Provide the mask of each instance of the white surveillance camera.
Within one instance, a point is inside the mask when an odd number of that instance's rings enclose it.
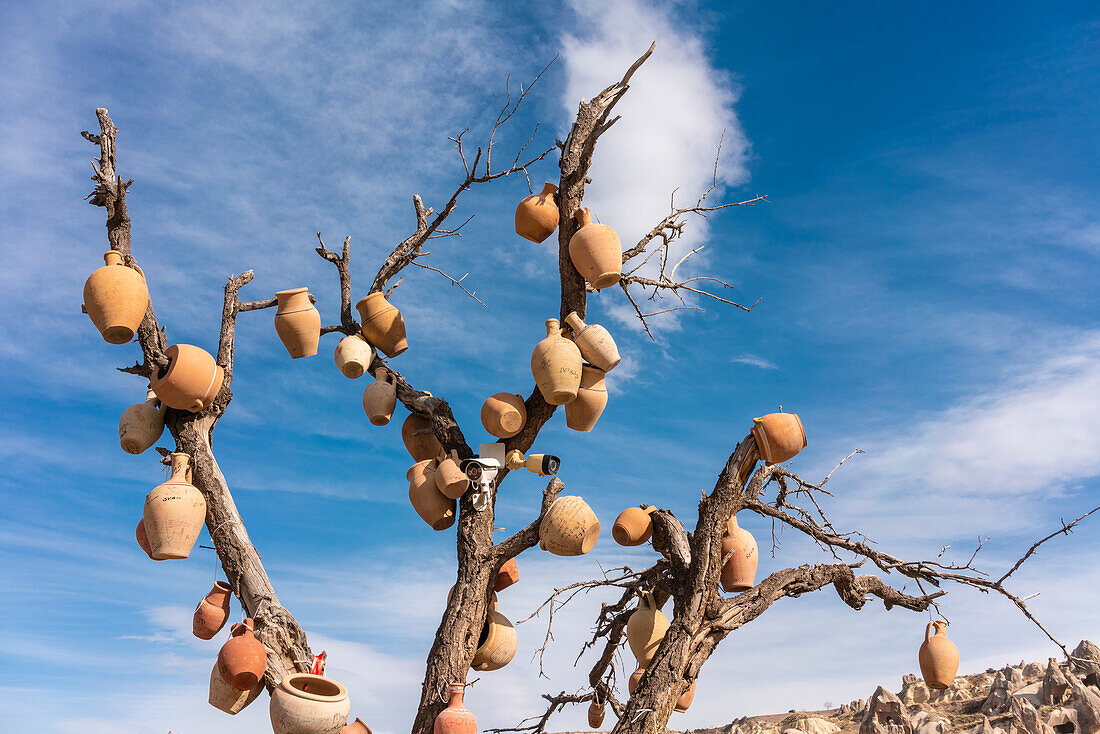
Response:
[[[479,446],[480,455],[464,460],[460,463],[460,468],[470,480],[473,487],[472,498],[474,508],[479,511],[484,509],[490,504],[495,483],[505,463],[504,448],[503,443],[486,443]]]

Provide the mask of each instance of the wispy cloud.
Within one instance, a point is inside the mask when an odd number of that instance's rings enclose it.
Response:
[[[777,370],[778,366],[773,362],[757,355],[749,354],[743,354],[731,359],[732,362],[754,367],[765,370]]]

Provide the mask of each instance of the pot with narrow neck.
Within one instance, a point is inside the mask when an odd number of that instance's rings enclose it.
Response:
[[[738,525],[736,515],[732,515],[723,534],[721,548],[722,558],[729,556],[722,568],[720,579],[723,590],[729,592],[742,592],[751,589],[754,585],[759,558],[757,544],[753,535],[747,530]]]
[[[263,679],[267,662],[266,650],[253,633],[254,624],[252,618],[247,618],[242,622],[233,626],[230,639],[222,646],[218,656],[218,669],[221,676],[227,684],[241,691],[249,690]]]
[[[573,333],[573,340],[577,345],[584,359],[594,366],[606,372],[611,370],[619,364],[621,360],[615,341],[606,328],[597,324],[586,324],[575,311],[567,315],[565,320]]]
[[[622,259],[622,247],[618,234],[610,226],[593,222],[588,208],[577,209],[574,215],[579,227],[570,240],[568,247],[571,261],[580,275],[597,290],[601,290],[617,283],[621,277]]]
[[[629,645],[639,664],[639,668],[644,668],[649,662],[659,647],[670,625],[668,618],[658,607],[651,593],[646,593],[640,600],[637,608],[630,616],[627,623],[627,637]]]
[[[448,706],[436,716],[433,727],[433,734],[477,734],[478,730],[477,720],[473,713],[466,709],[463,703],[464,684],[451,684],[449,694]]]
[[[309,298],[308,288],[304,287],[277,292],[278,309],[274,318],[276,331],[292,359],[297,359],[316,355],[319,341],[321,324],[320,314]]]
[[[959,666],[959,652],[957,646],[946,636],[945,629],[948,624],[940,619],[927,624],[925,640],[919,648],[918,660],[924,682],[929,689],[942,690],[949,688],[952,684]]]
[[[562,337],[559,320],[552,318],[545,321],[546,337],[536,345],[532,353],[531,366],[533,377],[546,402],[552,405],[564,405],[574,400],[580,387],[582,363],[580,351],[574,343]]]
[[[112,344],[126,344],[133,338],[143,319],[149,304],[149,294],[144,275],[136,265],[132,267],[125,265],[122,253],[110,250],[104,254],[105,265],[92,273],[85,283],[83,294],[85,310],[105,341]]]
[[[193,616],[193,634],[200,639],[210,640],[222,629],[230,615],[230,605],[232,592],[228,583],[221,581],[216,581],[212,589],[198,604]]]
[[[159,406],[159,400],[153,390],[147,390],[145,402],[133,405],[122,412],[119,422],[119,439],[121,448],[129,454],[139,455],[155,444],[162,434],[164,427],[164,415]]]
[[[535,243],[540,243],[547,239],[557,228],[559,219],[559,210],[555,201],[556,185],[547,181],[542,191],[522,199],[516,209],[515,216],[515,230],[517,234]]]
[[[150,554],[156,560],[187,558],[204,524],[206,515],[206,503],[202,493],[190,483],[189,455],[182,453],[171,453],[171,475],[168,481],[156,487],[147,495],[143,513],[143,525],[150,548]]]
[[[375,373],[375,381],[366,386],[363,393],[362,402],[365,413],[372,424],[378,426],[388,425],[396,406],[396,390],[392,374],[385,367],[379,366]]]

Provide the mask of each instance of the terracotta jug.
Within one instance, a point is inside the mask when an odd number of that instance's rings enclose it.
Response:
[[[166,560],[164,559],[155,559],[152,554],[148,539],[145,531],[143,519],[139,519],[135,533],[137,543],[150,559],[157,560]]]
[[[622,257],[622,247],[617,233],[608,225],[593,223],[589,210],[585,208],[576,210],[574,216],[580,227],[571,238],[568,247],[571,260],[580,275],[597,290],[601,290],[617,283],[621,277]]]
[[[359,334],[344,337],[338,344],[334,352],[334,360],[343,375],[351,379],[356,379],[362,376],[369,368],[376,356],[375,349]]]
[[[551,405],[564,405],[575,399],[580,385],[582,360],[579,349],[574,343],[562,337],[558,320],[552,318],[545,322],[547,336],[535,346],[531,359],[531,369],[536,383],[545,400]]]
[[[191,485],[189,478],[189,456],[184,453],[171,453],[171,475],[168,481],[154,488],[146,497],[143,515],[143,525],[151,551],[151,555],[155,560],[187,558],[204,524],[206,515],[206,503],[201,492]]]
[[[638,546],[648,541],[652,534],[653,526],[651,515],[659,509],[650,505],[640,507],[629,507],[620,513],[613,526],[612,534],[615,541],[619,544],[625,546]]]
[[[232,628],[230,639],[220,649],[218,657],[218,669],[221,676],[226,683],[238,690],[247,691],[263,679],[266,668],[267,657],[266,650],[253,634],[254,624],[252,618],[246,618],[243,623],[237,623]]]
[[[616,344],[607,329],[597,324],[586,324],[575,311],[566,316],[565,321],[573,333],[573,340],[577,345],[583,358],[592,365],[606,372],[611,370],[619,364],[621,360]]]
[[[306,673],[291,673],[283,678],[272,692],[269,707],[270,720],[274,734],[339,734],[346,724],[350,711],[350,703],[347,690],[341,683],[323,676]]]
[[[736,515],[732,515],[728,523],[722,539],[721,553],[723,558],[733,552],[723,566],[721,573],[721,586],[725,592],[742,592],[751,589],[754,585],[759,558],[757,544],[752,534],[738,525]]]
[[[645,667],[639,667],[630,677],[628,680],[628,693],[632,695],[636,689],[645,672]]]
[[[576,398],[565,405],[566,421],[567,427],[582,432],[591,432],[605,408],[608,400],[608,396],[604,381],[605,373],[592,365],[582,364],[581,379]]]
[[[340,734],[372,734],[372,730],[361,720],[363,719],[357,717],[354,722],[350,722],[340,730]]]
[[[131,406],[122,412],[119,422],[119,438],[122,449],[131,454],[140,454],[156,443],[162,434],[164,427],[164,414],[159,408],[159,401],[154,391],[148,389],[145,402]]]
[[[193,616],[193,634],[197,637],[204,640],[210,640],[220,631],[230,616],[230,604],[232,592],[228,583],[221,581],[217,581],[210,592],[199,602]]]
[[[114,249],[104,253],[105,266],[94,271],[85,282],[83,294],[85,310],[105,341],[112,344],[124,344],[132,339],[143,319],[149,304],[149,295],[144,275],[138,266],[129,267],[123,264],[122,254]]]
[[[418,462],[436,457],[443,453],[443,448],[433,431],[430,418],[416,413],[410,413],[403,423],[401,430],[402,441],[413,460]]]
[[[559,212],[554,195],[557,190],[557,185],[546,181],[542,192],[527,197],[521,200],[515,212],[515,227],[516,233],[525,238],[536,243],[540,243],[547,239],[557,228],[559,219]]]
[[[295,359],[316,355],[320,336],[321,320],[320,314],[309,298],[308,288],[304,287],[277,292],[278,309],[274,318],[276,331],[291,357]]]
[[[456,450],[452,450],[450,456],[439,461],[435,474],[435,480],[436,488],[446,497],[452,499],[459,499],[470,486],[470,480],[460,468],[460,460]]]
[[[559,556],[572,556],[586,554],[593,548],[599,536],[600,524],[595,514],[586,502],[580,496],[562,496],[555,500],[540,523],[539,531],[541,548]]]
[[[593,698],[588,708],[587,714],[587,718],[589,726],[594,729],[599,729],[603,723],[605,715],[605,705],[596,698]]]
[[[519,578],[518,565],[515,558],[510,558],[503,564],[496,577],[494,584],[494,591],[502,591],[517,582]]]
[[[435,463],[433,459],[415,464],[407,473],[410,482],[409,499],[417,514],[436,531],[442,531],[454,524],[457,514],[456,501],[443,495],[436,487],[435,478]]]
[[[517,435],[522,429],[526,422],[527,414],[523,398],[519,394],[496,393],[485,401],[481,410],[481,421],[486,431],[497,438],[506,439]]]
[[[767,464],[781,463],[792,458],[807,445],[806,435],[798,414],[772,413],[754,419],[752,432],[761,456]]]
[[[434,721],[433,734],[477,734],[478,730],[476,718],[463,704],[464,684],[451,684],[449,694],[449,700],[447,708],[440,712]]]
[[[641,668],[647,665],[659,647],[670,625],[668,618],[657,606],[652,593],[646,593],[640,600],[636,611],[632,613],[627,623],[627,637],[629,645]]]
[[[375,292],[369,294],[358,302],[356,307],[360,314],[362,323],[362,334],[366,340],[391,358],[401,354],[408,349],[404,322],[401,313],[387,301],[383,293]]]
[[[231,715],[235,715],[252,703],[265,688],[261,680],[249,690],[243,691],[238,690],[224,681],[219,671],[217,662],[211,669],[208,700],[211,705],[218,709]]]
[[[675,704],[674,711],[680,713],[685,713],[688,709],[693,701],[695,693],[696,683],[697,682],[693,681],[686,691],[680,695]]]
[[[375,381],[367,385],[363,393],[362,402],[364,410],[372,425],[381,426],[388,424],[396,406],[396,392],[393,375],[383,366],[379,366],[375,372]]]
[[[927,624],[925,640],[919,648],[918,659],[923,679],[928,688],[942,690],[950,688],[959,667],[959,654],[957,646],[945,634],[946,622],[941,619]],[[934,627],[935,635],[931,634]]]
[[[513,659],[518,647],[518,640],[514,626],[504,615],[495,610],[489,610],[472,663],[471,668],[478,671],[490,671],[497,670],[505,666]]]
[[[177,344],[170,347],[165,351],[170,363],[166,369],[154,371],[149,385],[164,405],[175,409],[197,412],[211,405],[221,389],[224,378],[224,371],[207,351],[193,345]]]

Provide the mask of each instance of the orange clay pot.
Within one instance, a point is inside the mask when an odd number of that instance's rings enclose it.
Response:
[[[309,298],[308,288],[304,287],[277,292],[278,307],[274,320],[277,334],[292,358],[296,359],[316,355],[320,336],[321,320],[320,314]]]
[[[616,344],[607,329],[597,324],[587,324],[574,311],[564,318],[573,333],[573,341],[577,344],[583,358],[592,365],[606,372],[611,370],[619,364],[621,360]]]
[[[263,678],[266,668],[267,657],[266,650],[253,634],[254,624],[252,618],[246,618],[243,623],[235,624],[232,629],[231,637],[222,647],[218,655],[218,670],[223,680],[237,690],[246,691],[251,689]]]
[[[628,693],[632,695],[636,689],[645,672],[645,667],[639,667],[630,677],[628,680]]]
[[[656,605],[652,593],[646,593],[640,600],[636,611],[632,613],[627,623],[627,637],[629,645],[639,664],[639,668],[644,668],[653,657],[660,645],[670,625],[668,618]]]
[[[362,402],[365,413],[373,425],[380,426],[388,424],[396,407],[396,393],[393,376],[384,366],[379,366],[375,372],[375,381],[366,386],[363,393]]]
[[[477,734],[478,727],[475,715],[463,706],[463,700],[464,684],[451,684],[449,694],[449,700],[447,708],[440,712],[435,719],[433,727],[433,734]]]
[[[446,497],[452,499],[459,499],[470,486],[470,480],[460,468],[459,457],[456,450],[452,450],[450,457],[439,461],[435,474],[435,486]]]
[[[638,546],[648,541],[652,534],[653,526],[651,515],[658,509],[649,505],[644,507],[629,507],[620,513],[615,522],[612,531],[613,539],[619,544],[625,546]]]
[[[230,614],[231,589],[228,583],[221,581],[217,581],[210,592],[200,601],[193,615],[193,634],[200,639],[210,640],[220,631],[228,619]]]
[[[150,559],[155,560],[166,560],[153,558],[151,550],[144,526],[144,520],[139,518],[135,533],[137,543]]]
[[[505,439],[513,437],[521,431],[526,422],[527,414],[523,398],[517,394],[502,393],[495,393],[484,402],[481,411],[481,421],[486,431],[497,438]]]
[[[402,441],[413,460],[418,462],[436,457],[443,453],[443,447],[434,434],[432,428],[431,420],[416,413],[410,413],[403,423],[401,430]]]
[[[772,413],[754,419],[752,434],[755,439],[761,456],[767,464],[781,463],[795,457],[807,444],[806,435],[798,414]]]
[[[224,371],[207,351],[193,345],[178,344],[170,346],[166,351],[169,362],[167,369],[155,371],[150,381],[150,387],[164,405],[176,409],[197,412],[211,405],[221,389],[224,378]]]
[[[605,705],[594,698],[591,702],[587,712],[587,718],[589,726],[594,729],[599,729],[603,723],[605,715]]]
[[[525,238],[536,243],[540,243],[547,239],[557,228],[559,219],[559,211],[554,198],[558,186],[547,181],[542,192],[527,197],[521,200],[515,211],[515,227],[516,233]]]
[[[471,668],[478,671],[492,671],[500,669],[506,665],[513,659],[518,647],[518,640],[514,626],[504,615],[495,610],[490,610],[487,615],[486,621],[479,640],[479,644],[471,664]]]
[[[94,271],[85,282],[83,294],[85,309],[106,342],[113,344],[124,344],[132,339],[143,319],[149,304],[149,294],[144,276],[140,268],[124,266],[122,254],[114,249],[104,254],[105,266]]]
[[[456,517],[456,501],[445,496],[437,489],[435,481],[435,460],[427,460],[414,465],[407,473],[410,482],[409,499],[417,514],[436,531],[442,531],[454,524]]]
[[[343,685],[327,677],[306,673],[291,673],[283,678],[278,686],[272,691],[269,708],[270,720],[274,734],[338,734],[345,726],[350,710],[350,703],[347,690]]]
[[[728,521],[722,540],[721,552],[724,559],[732,550],[732,554],[723,566],[721,573],[721,586],[725,592],[741,592],[751,589],[754,585],[759,558],[757,544],[751,533],[738,525],[735,514]]]
[[[354,722],[350,722],[340,730],[340,734],[373,734],[371,729],[361,720],[363,719],[357,717]]]
[[[581,378],[576,398],[565,405],[566,421],[567,427],[582,432],[590,432],[593,428],[607,405],[608,396],[604,381],[605,373],[592,365],[582,364]]]
[[[545,400],[552,405],[564,405],[575,399],[580,385],[582,364],[580,351],[574,343],[562,337],[558,320],[552,318],[545,322],[547,336],[537,344],[532,353],[531,362],[532,373],[536,383]]]
[[[599,537],[600,524],[595,514],[586,502],[580,496],[562,496],[555,500],[539,524],[540,547],[555,555],[564,556],[573,556],[586,554],[593,548]]]
[[[369,368],[376,355],[374,348],[360,335],[345,336],[338,344],[334,353],[334,360],[343,375],[351,379],[356,379],[362,376]]]
[[[494,584],[494,591],[498,592],[502,591],[517,582],[519,578],[518,565],[515,558],[511,558],[503,564],[496,577]]]
[[[392,358],[401,354],[408,349],[404,322],[400,312],[388,302],[382,292],[375,292],[369,294],[358,302],[356,307],[360,314],[362,323],[362,334],[367,341]]]
[[[187,558],[204,524],[206,515],[206,503],[202,494],[189,481],[189,456],[184,453],[171,453],[171,475],[168,481],[154,488],[146,497],[143,515],[143,525],[150,548],[150,556],[156,560]]]
[[[695,693],[696,683],[694,680],[689,687],[684,693],[680,695],[675,704],[674,711],[680,713],[685,713],[688,709],[693,701]]]
[[[927,624],[925,640],[919,648],[918,658],[922,676],[927,687],[938,690],[943,690],[950,687],[958,670],[960,658],[958,648],[945,634],[946,623],[940,619]],[[935,628],[935,635],[931,633]]]
[[[617,283],[621,277],[622,251],[620,240],[614,229],[607,225],[593,223],[588,208],[576,210],[574,216],[580,227],[571,238],[568,247],[572,263],[585,280],[597,290],[601,290]]]
[[[218,669],[219,664],[215,663],[211,672],[208,701],[214,707],[231,715],[235,715],[252,703],[264,689],[262,681],[246,691],[240,691],[230,685],[223,680]]]

